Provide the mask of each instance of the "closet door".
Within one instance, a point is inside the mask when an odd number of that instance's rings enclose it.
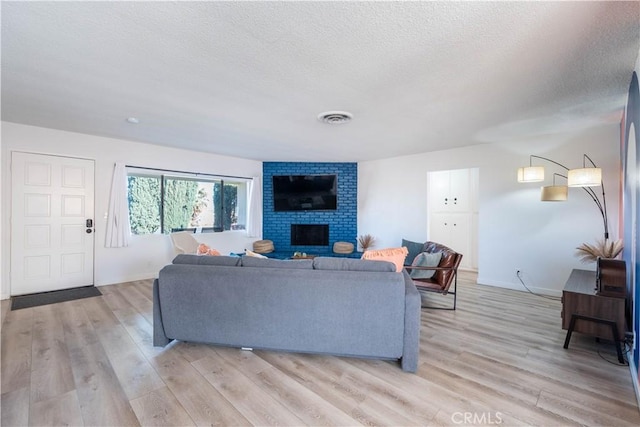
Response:
[[[449,211],[451,202],[450,197],[450,175],[449,171],[438,171],[429,173],[429,198],[430,210],[433,212],[445,212]]]
[[[449,247],[459,253],[463,254],[463,256],[460,267],[465,268],[470,268],[472,259],[470,248],[470,215],[466,213],[454,213],[449,215],[447,225],[449,232]]]
[[[429,240],[449,246],[448,244],[450,239],[451,234],[450,227],[451,222],[450,215],[446,213],[434,213],[431,217],[429,233]]]
[[[462,169],[460,170],[455,170],[449,171],[449,212],[467,212],[470,208],[470,192],[469,169]]]
[[[470,268],[473,266],[470,248],[470,239],[469,239],[471,228],[470,215],[465,213],[436,213],[432,215],[430,225],[430,236],[429,240],[434,241],[449,247],[455,251],[463,254],[461,266],[465,268]]]
[[[478,169],[460,169],[459,170],[437,171],[429,173],[429,190],[428,199],[429,221],[429,240],[439,243],[449,247],[463,255],[461,267],[469,269],[477,269],[477,211]]]

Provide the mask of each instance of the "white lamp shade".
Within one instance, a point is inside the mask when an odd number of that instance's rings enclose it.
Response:
[[[541,201],[566,201],[568,198],[568,186],[553,186],[545,186],[541,187]]]
[[[600,186],[602,182],[602,172],[601,168],[581,168],[569,170],[568,175],[568,186],[573,187],[579,187]]]
[[[518,175],[517,173],[518,182],[522,183],[531,182],[540,182],[544,180],[544,167],[540,166],[531,166],[525,167],[518,168]]]

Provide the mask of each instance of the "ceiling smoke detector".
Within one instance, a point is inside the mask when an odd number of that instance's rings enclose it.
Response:
[[[324,123],[329,124],[341,124],[349,122],[353,118],[352,114],[344,111],[328,111],[318,115],[318,120]]]

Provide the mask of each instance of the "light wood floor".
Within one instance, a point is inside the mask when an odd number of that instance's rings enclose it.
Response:
[[[563,426],[568,425],[639,426],[640,419],[628,367],[608,363],[598,354],[615,363],[616,357],[612,346],[575,333],[568,351],[562,348],[565,334],[560,323],[560,303],[520,292],[474,285],[475,276],[465,272],[461,277],[457,312],[422,309],[420,368],[416,375],[403,372],[395,362],[259,351],[252,352],[180,342],[161,349],[152,347],[152,297],[150,280],[101,287],[104,296],[8,312],[9,301],[2,301],[1,426],[38,425],[107,425],[111,426],[160,425],[513,425]],[[431,294],[429,300],[448,298]]]

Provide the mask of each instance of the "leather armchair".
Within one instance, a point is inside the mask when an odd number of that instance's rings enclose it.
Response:
[[[434,242],[428,241],[423,244],[422,252],[432,253],[441,252],[442,256],[440,261],[437,267],[404,266],[409,272],[416,269],[421,270],[435,270],[433,277],[426,279],[413,279],[415,285],[419,291],[435,292],[445,295],[450,294],[454,295],[453,308],[443,308],[441,309],[455,310],[457,299],[456,295],[457,291],[457,271],[463,255],[454,251],[450,248],[444,245]],[[423,307],[426,308],[439,308],[441,307]],[[453,284],[453,290],[450,289]]]

